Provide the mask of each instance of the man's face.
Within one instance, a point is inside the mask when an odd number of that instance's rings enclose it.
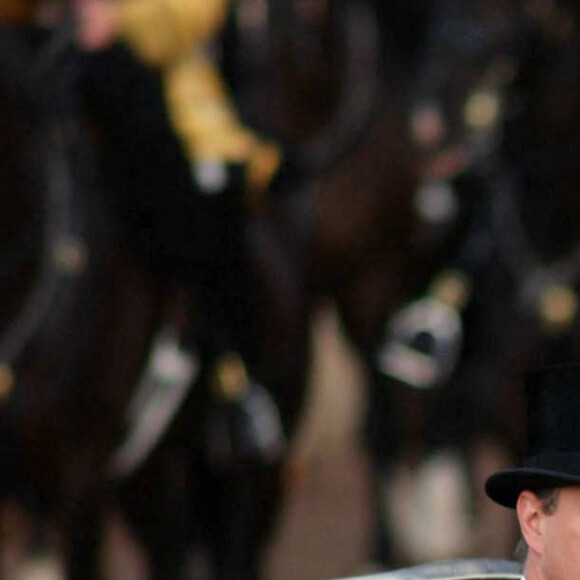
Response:
[[[541,519],[540,525],[542,529],[542,553],[539,565],[542,571],[541,578],[545,580],[580,580],[580,487],[565,487],[561,489],[556,509],[551,515],[545,514]]]

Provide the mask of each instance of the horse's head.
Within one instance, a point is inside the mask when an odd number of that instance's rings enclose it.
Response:
[[[497,142],[498,130],[505,111],[504,93],[506,88],[513,79],[529,33],[527,14],[519,0],[480,0],[467,2],[460,0],[435,0],[421,66],[417,78],[410,119],[411,137],[425,157],[427,175],[439,179],[449,179],[489,152]]]
[[[427,178],[449,181],[469,169],[489,169],[479,201],[493,206],[492,219],[495,225],[493,243],[507,256],[510,267],[534,309],[544,288],[557,284],[568,288],[577,281],[580,222],[580,203],[577,192],[580,182],[580,167],[577,161],[580,147],[580,5],[569,0],[481,0],[470,2],[455,0],[437,0],[423,69],[417,84],[417,102],[412,119],[413,134],[424,155]],[[459,203],[473,193],[463,188]]]
[[[497,160],[510,165],[535,164],[533,157],[541,159],[543,177],[547,176],[548,159],[559,158],[559,164],[552,164],[551,179],[567,179],[570,192],[576,185],[576,164],[568,163],[563,175],[563,159],[574,156],[577,142],[576,118],[580,119],[580,84],[577,79],[580,68],[579,6],[569,0],[434,0],[433,8],[422,60],[417,74],[410,114],[410,134],[422,158],[424,186],[418,192],[417,205],[422,216],[428,223],[445,224],[456,223],[457,215],[471,204],[478,203],[471,183],[458,194],[458,177],[485,175],[497,169]]]

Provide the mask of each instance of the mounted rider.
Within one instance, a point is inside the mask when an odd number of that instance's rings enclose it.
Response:
[[[279,418],[268,393],[252,377],[246,365],[251,336],[251,281],[242,240],[244,207],[251,210],[263,207],[266,192],[281,168],[282,154],[277,144],[259,136],[244,125],[237,113],[212,54],[212,44],[224,25],[231,3],[227,0],[0,0],[0,21],[15,27],[58,27],[72,10],[77,43],[88,56],[82,75],[97,78],[91,89],[98,100],[104,95],[105,108],[110,104],[115,105],[109,113],[115,124],[134,114],[122,99],[112,102],[125,91],[135,90],[128,82],[110,94],[109,77],[98,77],[102,71],[110,72],[118,48],[141,68],[145,78],[150,70],[162,93],[164,116],[182,151],[164,167],[166,145],[172,152],[173,143],[155,143],[159,134],[145,126],[138,135],[131,134],[112,155],[125,161],[127,148],[139,150],[142,138],[152,146],[153,158],[138,158],[135,164],[125,168],[125,172],[142,171],[142,176],[132,182],[131,205],[144,193],[142,185],[157,189],[152,228],[139,233],[140,224],[134,218],[136,207],[127,207],[137,247],[146,239],[152,246],[140,247],[146,253],[154,253],[158,244],[164,246],[163,254],[172,257],[184,284],[198,294],[203,352],[209,354],[212,394],[218,405],[234,422],[224,419],[230,426],[234,453],[268,461],[279,453],[282,434],[265,443],[258,441],[261,421],[279,425]],[[136,113],[137,124],[143,128],[156,113],[146,108]],[[176,166],[181,177],[182,165],[189,165],[189,183],[170,177]],[[265,410],[268,417],[258,416],[248,406]],[[111,78],[122,79],[125,72],[119,68]],[[162,177],[154,177],[155,187],[146,181],[157,173]],[[92,67],[95,62],[101,67],[96,76]],[[215,460],[226,465],[230,457]]]
[[[72,0],[77,19],[79,43],[85,49],[91,51],[101,50],[118,40],[128,45],[142,62],[161,71],[169,117],[191,164],[193,178],[199,188],[212,194],[229,185],[227,180],[232,178],[230,166],[243,167],[243,181],[241,185],[253,201],[258,201],[276,173],[281,161],[281,151],[277,144],[257,135],[244,125],[236,111],[231,97],[212,56],[212,42],[224,26],[230,7],[230,0],[195,1],[177,0]],[[64,3],[47,0],[0,0],[0,21],[21,25],[43,18],[44,14],[53,12]]]
[[[161,71],[166,101],[171,122],[191,163],[193,176],[199,187],[212,193],[225,186],[228,176],[227,166],[243,166],[245,190],[254,196],[264,192],[279,166],[281,157],[280,149],[274,142],[261,138],[243,124],[234,108],[233,102],[212,56],[212,43],[224,25],[230,8],[229,0],[196,1],[172,0],[75,0],[79,24],[79,41],[86,50],[100,50],[118,38],[125,42],[144,63]]]

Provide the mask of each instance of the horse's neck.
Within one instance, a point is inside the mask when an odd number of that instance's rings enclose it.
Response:
[[[580,227],[580,165],[578,161],[580,154],[580,53],[577,41],[573,39],[566,43],[556,43],[552,41],[541,41],[536,50],[541,52],[543,57],[524,63],[514,95],[519,104],[519,110],[508,124],[504,136],[504,144],[508,162],[519,174],[517,205],[528,236],[540,255],[548,259],[565,254],[578,242]]]

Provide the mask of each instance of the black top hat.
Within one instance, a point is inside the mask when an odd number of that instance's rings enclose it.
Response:
[[[520,492],[527,489],[534,491],[547,488],[574,485],[580,485],[580,364],[573,364],[531,371],[525,377],[528,450],[527,457],[519,468],[497,472],[486,480],[485,488],[487,495],[496,502],[507,507],[514,508]]]

